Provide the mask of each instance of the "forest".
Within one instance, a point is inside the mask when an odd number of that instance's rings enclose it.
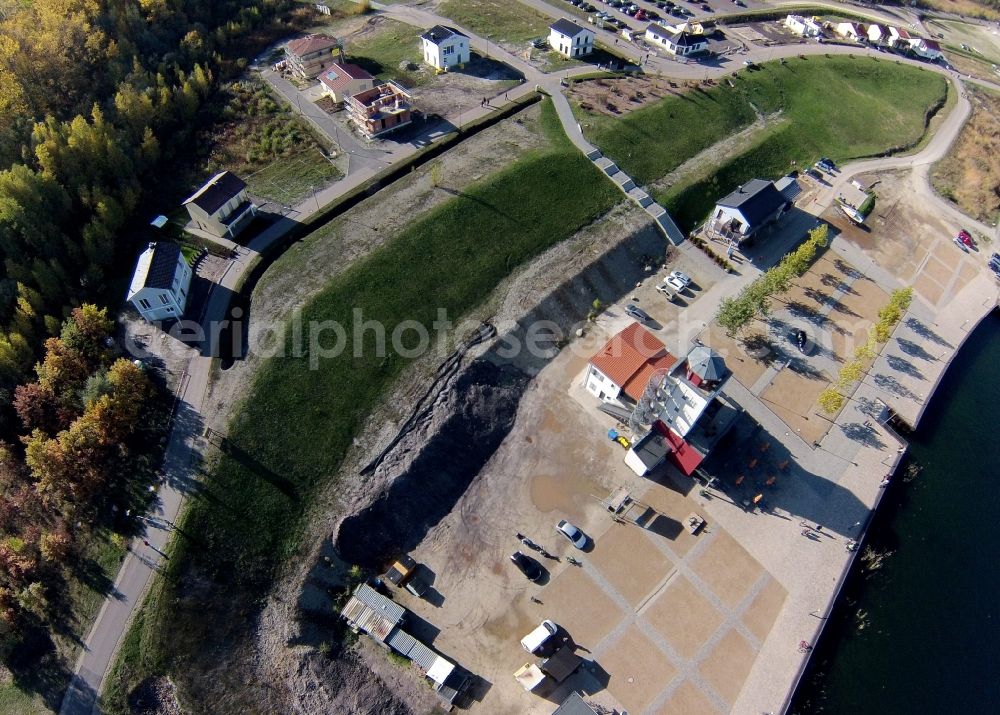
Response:
[[[150,431],[163,427],[154,384],[143,368],[115,352],[113,315],[122,302],[115,271],[132,263],[137,247],[136,228],[148,221],[148,206],[156,202],[160,175],[185,162],[198,129],[213,120],[202,110],[220,82],[237,75],[280,28],[294,4],[289,0],[0,0],[0,643],[0,658],[9,665],[28,634],[50,633],[75,626],[59,623],[70,580],[80,577],[73,561],[100,525],[108,525],[130,503],[142,470],[135,462],[141,455],[149,461]]]

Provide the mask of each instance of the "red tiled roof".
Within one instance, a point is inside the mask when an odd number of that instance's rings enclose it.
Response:
[[[338,92],[346,87],[354,80],[372,80],[374,78],[359,66],[352,64],[336,64],[321,73],[319,78],[322,83],[334,92]]]
[[[613,337],[589,362],[633,399],[638,401],[651,376],[655,371],[672,367],[678,360],[668,352],[660,340],[638,323],[633,323]]]
[[[339,44],[337,39],[326,35],[314,34],[305,37],[290,41],[287,46],[288,52],[295,55],[300,56],[314,52],[334,48]]]

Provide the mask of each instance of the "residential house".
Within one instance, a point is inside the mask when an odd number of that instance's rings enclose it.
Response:
[[[866,33],[862,26],[857,23],[849,22],[839,22],[834,28],[836,33],[842,37],[857,42],[867,37]]]
[[[677,56],[688,56],[705,50],[708,44],[704,36],[695,35],[685,31],[675,32],[656,24],[650,24],[647,28],[645,35],[646,40],[652,44],[660,46],[668,52]]]
[[[666,370],[676,363],[676,358],[667,351],[663,343],[639,323],[634,322],[609,340],[599,352],[590,360],[584,382],[586,389],[604,402],[620,401],[633,404],[641,397],[651,376],[656,372]]]
[[[320,73],[334,64],[338,60],[334,55],[334,50],[342,50],[342,42],[336,38],[321,34],[312,34],[305,37],[296,39],[289,42],[286,47],[286,66],[297,75],[306,79],[316,78]],[[344,57],[339,56],[340,62]]]
[[[905,49],[909,47],[912,36],[904,29],[891,26],[888,29],[888,39],[886,40],[886,44],[897,49]]]
[[[939,44],[935,41],[914,37],[910,39],[909,47],[914,53],[923,58],[931,61],[935,61],[939,59],[943,56]]]
[[[401,87],[394,82],[388,81],[349,97],[346,103],[349,118],[364,136],[369,139],[410,124],[412,120],[411,96]]]
[[[741,243],[751,238],[762,228],[779,219],[790,203],[771,181],[754,179],[741,186],[718,202],[709,221],[709,229],[720,235]]]
[[[127,298],[144,318],[151,322],[162,320],[180,319],[183,315],[192,277],[192,271],[178,244],[166,242],[149,243],[138,259],[128,291]]]
[[[461,66],[470,61],[470,49],[469,38],[454,28],[441,25],[435,25],[421,35],[422,46],[424,61],[429,65],[439,70],[445,71],[457,66]]]
[[[342,104],[349,97],[373,88],[378,81],[358,65],[350,64],[335,64],[319,74],[319,80],[323,88],[325,95],[330,97],[335,103]]]
[[[214,176],[194,194],[183,202],[196,228],[218,237],[233,239],[251,222],[256,213],[256,207],[250,199],[245,182],[229,171],[223,171]]]
[[[868,30],[867,37],[870,44],[880,45],[886,43],[889,37],[888,29],[885,26],[874,23],[868,26]]]
[[[548,41],[551,48],[568,58],[575,58],[591,54],[594,48],[595,32],[567,19],[560,19],[551,25]]]
[[[802,188],[794,176],[788,175],[774,182],[775,188],[780,192],[787,202],[792,202],[800,195]]]
[[[635,409],[647,416],[642,421],[651,425],[649,431],[631,446],[624,462],[640,476],[644,476],[666,459],[689,477],[700,464],[712,446],[727,426],[717,419],[725,406],[719,398],[721,390],[730,373],[722,358],[709,348],[698,346],[691,350],[684,360],[676,363],[670,370],[652,375]],[[728,417],[731,424],[732,413],[731,409]]]
[[[784,27],[797,35],[805,37],[819,37],[822,33],[822,27],[816,22],[814,18],[808,18],[801,16],[789,14],[784,21]]]

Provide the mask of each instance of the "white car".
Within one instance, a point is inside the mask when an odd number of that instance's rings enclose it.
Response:
[[[566,520],[560,520],[555,528],[558,532],[565,537],[577,548],[582,550],[586,546],[588,537],[578,528]]]
[[[668,280],[673,279],[681,283],[684,287],[688,287],[692,283],[692,279],[688,275],[683,272],[679,271],[673,271],[668,275]]]
[[[655,287],[657,291],[663,293],[667,298],[667,299],[671,300],[677,295],[677,291],[676,287],[670,285],[667,281]]]
[[[664,284],[679,294],[685,290],[686,286],[684,282],[677,278],[673,276],[669,276]]]

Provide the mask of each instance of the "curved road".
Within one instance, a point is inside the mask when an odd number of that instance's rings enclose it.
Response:
[[[171,533],[169,526],[178,515],[185,496],[185,485],[197,481],[194,456],[203,448],[200,415],[208,389],[212,360],[192,351],[177,391],[178,408],[195,418],[176,421],[168,441],[163,468],[164,477],[149,523],[160,527],[147,530],[148,547],[140,537],[133,542],[117,576],[112,593],[106,599],[84,643],[61,707],[60,715],[88,715],[98,711],[97,694],[103,686],[109,666],[137,605],[141,603],[153,572],[158,568]],[[926,181],[930,165],[945,155],[972,110],[957,75],[943,68],[896,57],[892,58],[947,75],[960,96],[956,106],[923,149],[909,156],[866,160],[845,165],[835,181],[817,197],[820,205],[828,206],[844,183],[859,173],[885,169],[911,168],[914,190],[961,223],[988,235],[996,229],[971,220],[934,192]],[[758,62],[802,54],[855,54],[882,55],[862,47],[808,44],[769,48],[754,48],[742,55],[722,58],[715,67],[651,57],[644,70],[677,79],[702,79],[733,73],[745,58]],[[590,66],[545,75],[530,64],[469,31],[459,28],[470,36],[474,48],[506,62],[523,73],[527,82],[509,93],[514,99],[541,88],[553,97],[561,121],[570,139],[586,154],[591,147],[584,137],[560,88],[560,79],[592,71]],[[202,317],[203,325],[224,319],[229,305],[229,292],[237,287],[259,254],[296,224],[286,216],[240,250],[219,282],[224,289],[211,292]],[[315,208],[370,180],[378,168],[366,167],[297,206],[293,211],[300,219],[315,212]],[[383,13],[409,24],[425,28],[438,23],[456,25],[451,20],[404,5],[375,6]],[[648,52],[638,46],[620,42],[615,49],[636,62]],[[532,0],[519,0],[550,14],[560,15],[555,7]],[[466,122],[493,110],[489,107],[480,111],[467,110]],[[1000,91],[996,84],[974,79],[977,83]]]

